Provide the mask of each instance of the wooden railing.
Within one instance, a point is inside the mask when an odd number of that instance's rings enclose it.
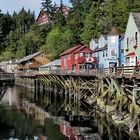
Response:
[[[13,81],[15,78],[14,73],[0,73],[0,81]]]
[[[19,76],[27,76],[42,75],[46,75],[50,74],[55,75],[72,75],[91,76],[104,77],[115,77],[119,78],[123,77],[130,78],[135,77],[140,79],[140,66],[123,66],[125,67],[110,68],[94,69],[83,69],[78,71],[63,69],[58,69],[46,71],[36,71],[26,72],[22,72],[22,71],[17,73],[16,75]]]

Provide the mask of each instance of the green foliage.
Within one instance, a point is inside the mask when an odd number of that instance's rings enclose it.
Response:
[[[43,49],[52,60],[59,57],[60,53],[71,47],[80,43],[88,45],[92,38],[98,38],[100,34],[105,34],[105,35],[109,33],[112,26],[116,26],[117,29],[120,33],[125,32],[129,14],[131,12],[140,12],[140,0],[106,0],[108,1],[102,0],[70,0],[72,6],[69,13],[68,17],[64,17],[63,12],[63,6],[62,0],[60,0],[60,6],[56,5],[57,4],[52,4],[52,0],[42,0],[42,7],[53,20],[52,24],[40,26],[34,24],[35,22],[35,17],[34,13],[29,10],[27,12],[23,7],[18,13],[14,12],[13,15],[3,14],[0,9],[0,60],[6,59],[5,60],[17,58],[20,58],[24,56],[35,52]]]
[[[30,28],[33,24],[35,20],[35,17],[33,12],[32,14],[30,10],[26,11],[25,11],[23,7],[20,12],[19,10],[19,13],[14,12],[12,16],[8,13],[6,14],[0,14],[0,44],[1,56],[0,60],[2,59],[6,60],[16,58],[16,51],[17,51],[19,47],[18,45],[21,44],[18,42],[21,42],[21,38],[28,32]]]
[[[52,1],[50,0],[42,0],[42,4],[43,8],[48,14],[52,14],[53,8]]]
[[[51,32],[50,31],[46,39],[46,44],[42,47],[42,51],[43,49],[48,55],[50,59],[53,59],[58,58],[61,53],[65,50],[69,48],[71,44],[70,44],[72,39],[72,35],[71,31],[67,29],[63,31],[62,31],[57,27],[58,28],[54,28]]]
[[[98,27],[98,19],[100,18],[98,18],[100,15],[99,3],[94,3],[91,7],[89,13],[87,15],[85,21],[84,19],[84,24],[83,31],[81,35],[81,42],[84,44],[88,45],[90,41],[92,38],[93,37],[95,38],[99,36],[100,32],[99,34]]]

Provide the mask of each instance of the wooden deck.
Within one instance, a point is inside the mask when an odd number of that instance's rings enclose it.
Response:
[[[8,82],[6,83],[10,82],[13,82],[15,79],[14,73],[0,73],[0,82]]]
[[[117,67],[116,69],[114,68],[95,69],[85,69],[77,71],[67,70],[66,69],[64,70],[60,69],[47,71],[36,71],[26,72],[22,72],[22,71],[17,73],[16,76],[28,76],[45,75],[65,75],[86,76],[95,76],[99,78],[104,78],[109,77],[120,78],[124,77],[125,78],[133,78],[140,79],[140,67],[136,66],[138,67],[131,66],[127,66],[125,67]]]

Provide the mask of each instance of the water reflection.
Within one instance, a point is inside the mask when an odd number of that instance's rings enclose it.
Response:
[[[0,139],[7,139],[11,137],[17,138],[21,140],[29,139],[33,139],[48,140],[48,139],[55,140],[65,140],[66,138],[60,133],[58,125],[53,123],[52,119],[47,116],[48,113],[44,111],[40,108],[35,106],[36,105],[34,103],[30,103],[26,98],[20,98],[18,97],[22,97],[22,92],[23,94],[24,90],[19,88],[9,88],[2,101],[1,100],[0,111],[0,133]],[[34,108],[35,107],[35,111],[34,117],[32,113],[32,108]],[[43,115],[44,113],[44,117]],[[43,117],[43,121],[42,119]]]
[[[75,113],[76,112],[74,106],[69,106],[67,99],[59,94],[54,94],[51,92],[43,92],[35,96],[35,92],[30,89],[19,87],[15,87],[13,88],[9,88],[6,93],[1,102],[0,109],[0,139],[7,139],[11,137],[18,138],[21,140],[29,139],[52,140],[67,140],[65,139],[74,140],[122,140],[126,139],[133,140],[138,139],[138,135],[134,134],[130,136],[128,130],[123,126],[116,127],[111,120],[109,116],[102,114],[98,110],[93,111],[92,115],[89,115],[88,112],[89,107],[86,105],[88,109],[84,106],[80,106],[79,114]],[[80,115],[84,113],[86,115]]]

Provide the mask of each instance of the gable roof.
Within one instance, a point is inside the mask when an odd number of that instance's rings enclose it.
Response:
[[[82,45],[78,45],[76,46],[71,48],[67,50],[60,54],[60,56],[62,56],[70,53],[80,48],[81,46],[82,48]]]
[[[110,36],[115,35],[119,35],[115,27],[113,26],[111,29],[110,33],[108,35]]]
[[[23,62],[25,62],[29,60],[34,58],[36,56],[42,53],[43,52],[36,52],[36,53],[26,56],[18,61],[18,65],[19,64]]]
[[[45,11],[44,9],[45,8],[41,9],[35,22],[39,25],[47,24],[52,23],[55,18],[55,17]],[[68,16],[70,9],[68,6],[64,6],[63,4],[63,8],[62,6],[63,10],[62,8],[63,14],[65,17],[66,18]],[[56,13],[57,12],[61,11],[60,10],[60,5],[59,7],[58,5]]]
[[[49,17],[47,13],[42,9],[39,13],[39,14],[35,22],[39,25],[44,24],[49,22],[48,19]]]
[[[77,49],[74,53],[82,52],[83,49],[86,48],[90,51],[92,52],[92,51],[89,47],[85,46],[81,46],[81,47]],[[85,50],[84,52],[86,52]]]
[[[134,18],[134,20],[139,31],[140,33],[140,13],[131,13],[133,18]]]

